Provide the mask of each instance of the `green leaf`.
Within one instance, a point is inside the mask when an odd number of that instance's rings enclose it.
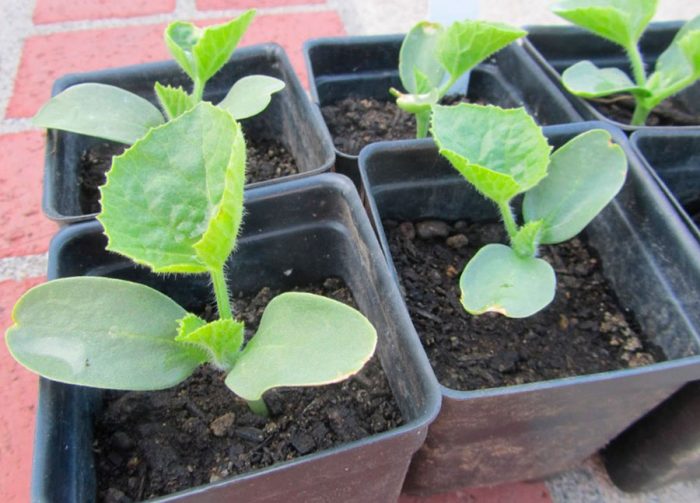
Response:
[[[170,24],[165,30],[165,41],[174,58],[193,81],[199,81],[203,84],[219,71],[224,64],[229,60],[240,40],[255,16],[255,10],[248,10],[230,22],[201,29],[189,22],[178,21]]]
[[[173,119],[190,109],[195,105],[194,101],[190,95],[181,87],[163,86],[157,81],[154,88],[160,104],[169,119]]]
[[[630,79],[626,73],[616,68],[609,68],[601,69],[589,61],[581,61],[565,70],[562,76],[564,86],[572,93],[585,98],[593,98],[611,95],[617,93],[633,93],[638,96],[650,96],[650,91],[639,87]]]
[[[541,241],[541,237],[544,221],[540,220],[528,222],[520,228],[511,243],[513,249],[518,256],[523,257],[533,257],[536,255],[538,246]]]
[[[57,129],[128,144],[134,143],[148,132],[150,128],[160,125],[164,122],[163,116],[157,108],[145,99],[128,91],[112,86],[101,84],[88,83],[72,86],[49,100],[33,118],[33,124],[40,127]]]
[[[541,310],[553,300],[556,287],[556,279],[552,267],[544,260],[532,257],[525,258],[519,257],[510,247],[500,244],[490,244],[483,247],[468,263],[460,278],[460,286],[462,294],[461,302],[467,311],[476,315],[488,312],[496,312],[512,318],[521,318],[529,316]]]
[[[417,24],[408,32],[402,44],[399,55],[399,73],[403,87],[411,94],[424,94],[440,86],[446,76],[445,70],[440,64],[435,53],[438,39],[443,30],[441,24],[422,21]]]
[[[627,170],[627,159],[621,147],[612,143],[610,134],[603,130],[592,130],[577,136],[560,148],[552,155],[548,176],[540,184],[525,195],[523,206],[523,214],[526,221],[544,220],[545,224],[541,242],[547,244],[563,242],[578,234],[616,195],[624,183]]]
[[[175,340],[184,343],[191,344],[209,355],[208,361],[218,368],[224,370],[229,370],[235,362],[244,339],[245,323],[229,319],[222,319],[194,328],[195,321],[185,318],[180,325],[180,331]]]
[[[512,197],[533,187],[547,174],[550,148],[541,130],[524,109],[502,109],[498,107],[461,104],[453,107],[433,106],[432,132],[442,155],[448,158],[455,168],[480,192],[499,204],[509,201]]]
[[[561,17],[608,40],[627,48],[636,45],[644,31],[656,12],[658,0],[562,0],[552,6],[552,11]]]
[[[123,154],[115,158],[102,190],[102,213],[98,216],[108,238],[108,249],[127,256],[136,262],[147,266],[157,272],[204,272],[221,267],[234,247],[242,216],[245,161],[245,145],[240,127],[228,113],[208,103],[200,103],[196,107],[164,125],[152,130]]]
[[[268,305],[264,313],[257,333],[247,345],[239,357],[233,369],[226,379],[226,385],[238,395],[249,401],[259,400],[267,389],[283,386],[313,386],[341,381],[360,370],[373,354],[376,344],[376,331],[367,319],[355,309],[334,300],[306,293],[290,292],[274,298]]]
[[[228,111],[236,120],[240,120],[251,117],[260,113],[270,104],[272,94],[280,91],[284,89],[285,85],[284,81],[269,76],[261,75],[254,75],[240,78],[229,91],[226,96],[217,106]]]
[[[57,280],[37,286],[23,295],[13,310],[14,325],[7,331],[6,342],[14,358],[27,368],[50,379],[62,382],[101,388],[139,390],[162,389],[174,386],[189,376],[198,365],[205,361],[205,353],[175,341],[179,320],[187,312],[166,296],[146,286],[120,280],[97,277],[78,277]]]
[[[453,79],[457,79],[463,74],[490,56],[526,34],[523,30],[501,23],[472,20],[468,20],[461,22],[455,22],[444,31],[440,37],[437,46],[437,57],[442,65],[449,73]]]

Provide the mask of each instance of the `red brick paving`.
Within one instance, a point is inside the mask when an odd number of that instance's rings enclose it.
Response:
[[[552,503],[551,498],[545,484],[539,483],[520,483],[510,484],[489,488],[467,488],[450,493],[440,494],[427,497],[419,497],[403,495],[399,498],[398,503]]]
[[[325,4],[327,0],[197,0],[197,8],[201,10],[213,10],[234,9],[257,8],[277,7],[294,5]]]
[[[36,406],[38,378],[13,360],[3,342],[0,346],[0,401],[2,408],[0,415],[0,500],[4,503],[25,503],[29,501],[30,476],[34,427],[34,417]],[[9,281],[0,281],[0,330],[3,334],[11,323],[11,309],[15,302],[28,288],[44,281],[44,278],[33,278],[21,282]]]
[[[0,211],[0,258],[41,253],[46,252],[51,236],[56,232],[56,226],[43,216],[41,209],[41,199],[44,153],[44,134],[39,132],[24,132],[0,136]]]
[[[177,0],[48,0],[37,0],[32,20],[36,24],[42,24],[82,20],[93,20],[113,18],[125,18],[173,12]]]

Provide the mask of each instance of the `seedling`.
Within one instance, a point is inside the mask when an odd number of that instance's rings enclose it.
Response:
[[[526,34],[525,31],[504,24],[470,20],[455,22],[447,28],[438,23],[423,21],[414,26],[405,37],[400,50],[399,59],[399,73],[402,85],[409,92],[405,94],[393,88],[389,92],[396,97],[397,104],[402,110],[416,115],[417,131],[417,138],[422,138],[427,135],[432,105],[437,104],[464,74],[490,56]]]
[[[334,300],[306,293],[285,293],[272,300],[266,308],[255,336],[244,345],[244,323],[233,318],[224,271],[225,262],[235,247],[242,219],[246,153],[241,127],[228,112],[203,101],[164,125],[155,127],[121,155],[115,158],[102,192],[102,211],[98,217],[108,239],[108,249],[126,256],[158,273],[207,273],[211,277],[220,319],[209,323],[188,312],[166,296],[145,285],[101,277],[79,277],[55,280],[31,289],[18,302],[13,311],[14,325],[7,331],[6,342],[15,359],[34,372],[57,381],[101,388],[133,390],[150,390],[171,387],[185,379],[205,361],[228,373],[225,385],[248,402],[254,413],[268,414],[262,396],[267,389],[282,386],[307,386],[337,382],[357,372],[372,355],[376,344],[376,332],[368,320],[356,310]]]
[[[164,35],[166,44],[175,60],[193,82],[192,92],[188,93],[181,87],[166,86],[156,83],[154,89],[165,116],[156,106],[140,96],[115,86],[95,83],[86,83],[72,86],[54,97],[41,108],[34,118],[34,124],[41,127],[57,129],[105,139],[131,145],[153,128],[177,117],[201,102],[205,85],[224,65],[230,58],[255,15],[255,10],[249,10],[227,23],[201,29],[191,23],[179,21],[169,24]],[[236,121],[261,113],[271,101],[271,95],[283,89],[286,85],[280,80],[266,75],[253,75],[244,77],[235,83],[218,106],[230,112]]]
[[[511,245],[489,244],[480,249],[468,263],[460,277],[461,301],[465,309],[472,314],[495,312],[514,318],[528,317],[546,307],[554,298],[556,283],[554,270],[546,261],[538,257],[538,245],[560,243],[575,236],[613,199],[623,185],[627,169],[627,160],[621,148],[611,142],[611,135],[605,130],[592,130],[578,135],[550,155],[551,149],[541,130],[523,108],[504,110],[497,107],[462,104],[453,107],[435,106],[432,121],[432,132],[441,153],[478,191],[497,205]],[[512,207],[513,197],[525,193],[522,208],[524,225],[518,226]]]
[[[639,41],[657,8],[657,0],[562,0],[553,5],[552,9],[555,14],[597,35],[623,47],[628,56],[634,81],[622,70],[615,68],[599,68],[590,61],[582,61],[565,70],[562,76],[564,86],[573,94],[586,98],[598,98],[620,93],[629,93],[634,97],[636,105],[630,124],[638,126],[644,125],[651,111],[663,101],[691,85],[700,78],[700,15],[685,24],[677,34],[668,48],[659,57],[653,73],[647,77],[639,48]]]

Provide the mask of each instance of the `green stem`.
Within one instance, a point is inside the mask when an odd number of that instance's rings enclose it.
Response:
[[[233,317],[230,305],[229,294],[223,269],[223,266],[221,269],[209,271],[213,282],[213,284],[220,319],[232,319]]]
[[[500,211],[508,234],[511,242],[512,242],[518,232],[518,227],[516,223],[510,206],[508,202],[501,203],[497,203]]]
[[[430,118],[430,112],[426,113],[416,113],[416,122],[417,128],[416,137],[417,139],[426,138],[427,136]]]
[[[646,75],[643,62],[642,57],[637,44],[633,44],[627,50],[628,55],[632,68],[634,78],[637,86],[642,87],[646,87]]]
[[[633,116],[631,121],[631,125],[636,126],[642,126],[645,124],[648,117],[652,109],[645,107],[641,100],[637,99],[636,101],[636,105]]]
[[[253,401],[247,401],[248,406],[252,412],[260,416],[269,417],[269,411],[265,403],[263,398]]]
[[[204,83],[198,78],[197,77],[194,81],[194,86],[192,94],[192,96],[195,100],[195,104],[201,102],[202,100],[204,87]]]

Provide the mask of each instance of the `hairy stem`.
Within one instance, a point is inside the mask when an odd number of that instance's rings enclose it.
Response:
[[[220,319],[232,319],[233,317],[230,305],[229,294],[223,269],[223,266],[222,269],[210,271],[213,284]]]
[[[260,416],[267,417],[269,416],[269,411],[263,399],[252,401],[247,401],[247,404],[252,412]]]
[[[505,202],[501,203],[497,203],[502,216],[510,241],[512,242],[518,232],[518,227],[512,212],[509,202]]]
[[[627,50],[628,56],[630,60],[631,65],[635,82],[639,87],[644,87],[646,84],[646,75],[640,51],[637,44],[632,44]]]
[[[415,114],[416,118],[416,123],[417,127],[416,136],[417,139],[426,138],[428,132],[430,117],[430,112],[426,113],[423,112]]]
[[[651,109],[647,107],[639,100],[637,100],[636,105],[633,116],[631,121],[631,125],[636,126],[642,126],[645,124],[648,117],[651,111]]]

